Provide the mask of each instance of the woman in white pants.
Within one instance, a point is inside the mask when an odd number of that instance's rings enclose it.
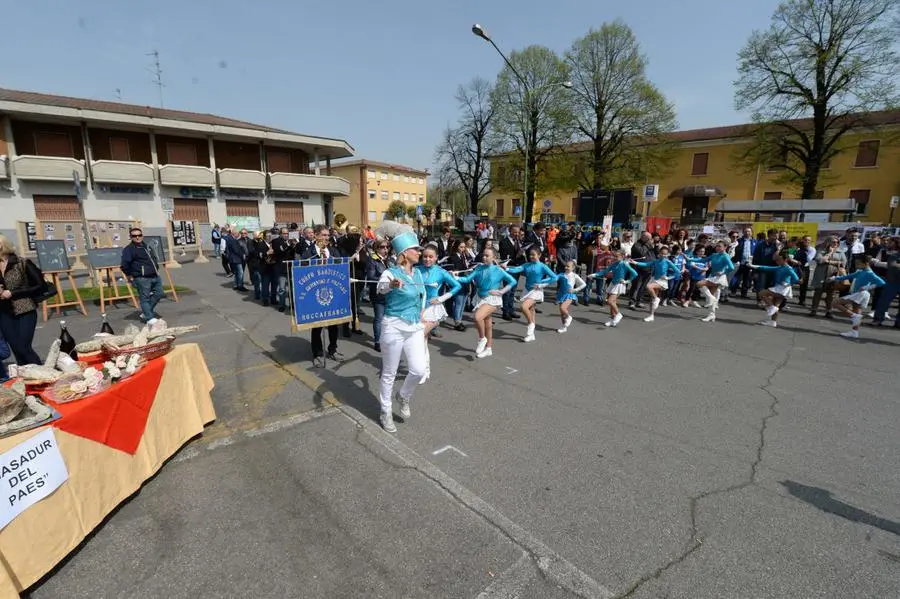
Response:
[[[382,361],[380,393],[381,423],[385,431],[393,434],[397,430],[393,420],[392,405],[394,383],[402,354],[406,359],[408,373],[397,397],[400,408],[399,412],[404,421],[410,417],[410,401],[416,387],[426,372],[426,347],[422,315],[425,305],[425,285],[420,271],[414,268],[420,257],[420,247],[415,233],[409,232],[397,236],[391,241],[396,258],[396,265],[385,270],[377,285],[377,292],[385,297],[385,309],[380,340]]]

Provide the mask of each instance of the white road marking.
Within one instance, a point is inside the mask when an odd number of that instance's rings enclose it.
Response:
[[[476,599],[517,599],[526,586],[537,576],[538,572],[534,563],[524,551],[520,558],[511,566],[500,574],[493,582],[477,595]]]
[[[446,451],[451,450],[456,452],[464,457],[469,457],[465,453],[456,448],[451,445],[448,445],[432,452],[432,455],[438,455]]]
[[[508,367],[504,367],[508,370],[508,373],[506,374],[510,375],[514,374],[518,372],[518,370],[507,366]]]

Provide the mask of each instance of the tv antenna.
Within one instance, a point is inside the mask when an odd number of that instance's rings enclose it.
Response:
[[[117,101],[121,102],[122,100],[122,93],[121,88],[116,88],[115,90],[115,94]]]
[[[164,107],[163,100],[163,88],[165,86],[162,80],[162,71],[159,58],[159,53],[156,49],[146,55],[154,57],[152,66],[149,70],[154,77],[153,84],[158,88],[159,102],[160,109]]]

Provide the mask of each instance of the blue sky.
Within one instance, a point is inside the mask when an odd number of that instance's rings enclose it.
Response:
[[[2,12],[7,23],[0,44],[4,58],[0,86],[115,101],[118,87],[124,102],[157,105],[158,97],[149,70],[153,48],[161,52],[165,107],[220,114],[309,134],[344,138],[356,148],[359,157],[431,168],[433,151],[443,128],[456,117],[453,95],[457,86],[477,76],[493,79],[503,63],[491,46],[470,33],[472,22],[481,23],[504,52],[537,43],[561,53],[589,29],[620,16],[633,28],[650,60],[649,75],[676,106],[680,128],[699,128],[746,121],[747,116],[734,112],[732,83],[736,75],[736,55],[753,29],[766,27],[778,0],[631,0],[616,2],[609,0],[452,0],[348,0],[338,1],[278,0],[33,0],[7,3]]]

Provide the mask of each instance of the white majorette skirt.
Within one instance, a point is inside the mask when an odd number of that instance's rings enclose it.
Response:
[[[520,301],[531,300],[537,303],[542,303],[544,300],[544,293],[543,289],[536,288],[526,292],[522,297]]]
[[[611,286],[607,291],[607,295],[621,295],[626,293],[627,285],[623,282],[619,283]]]
[[[424,311],[423,316],[423,320],[427,322],[439,322],[447,318],[448,314],[443,304],[438,304],[434,305],[429,305]]]
[[[668,280],[664,278],[660,279],[657,279],[652,281],[652,283],[657,285],[662,288],[660,289],[667,290],[668,290]]]
[[[780,295],[785,298],[792,298],[792,285],[787,284],[773,286],[767,290],[775,294]]]
[[[866,308],[870,300],[870,294],[868,290],[863,290],[846,296],[842,299],[853,302],[858,305],[863,309]]]
[[[724,287],[728,286],[729,282],[728,276],[724,274],[719,274],[705,279],[718,287]]]
[[[488,295],[487,297],[481,298],[475,303],[474,309],[477,310],[480,306],[485,305],[489,305],[495,307],[502,307],[502,296]]]

